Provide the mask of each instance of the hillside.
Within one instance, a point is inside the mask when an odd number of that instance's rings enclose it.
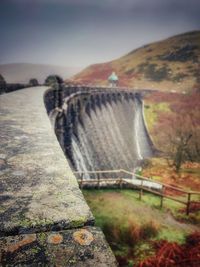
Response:
[[[17,63],[13,64],[6,64],[0,65],[0,73],[5,79],[8,83],[26,83],[32,78],[36,78],[41,83],[43,83],[46,77],[51,74],[56,74],[60,76],[65,79],[73,75],[79,71],[80,71],[80,68],[71,67],[73,68],[68,67],[56,66],[52,65],[36,64],[20,63]]]
[[[115,71],[119,77],[119,86],[126,86],[141,89],[147,88],[152,89],[157,89],[163,91],[167,91],[188,92],[193,88],[200,85],[200,80],[199,76],[200,68],[200,31],[195,31],[175,36],[161,41],[146,45],[133,51],[122,57],[113,61],[101,64],[97,64],[89,66],[81,72],[74,76],[74,81],[81,83],[88,83],[105,85],[108,84],[107,79],[111,72]]]

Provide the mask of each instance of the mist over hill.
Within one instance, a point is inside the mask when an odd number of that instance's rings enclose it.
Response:
[[[200,80],[199,76],[200,70],[200,31],[195,31],[174,36],[165,40],[149,44],[135,50],[115,60],[106,63],[91,65],[73,77],[75,81],[79,83],[104,85],[108,84],[107,79],[111,72],[115,71],[119,77],[119,86],[126,86],[141,89],[147,88],[150,89],[157,89],[163,91],[168,91],[187,92],[200,85]]]
[[[6,82],[11,83],[27,83],[31,78],[35,78],[41,83],[43,83],[45,79],[48,75],[55,74],[59,75],[60,76],[64,79],[68,78],[81,70],[81,68],[77,67],[65,67],[53,65],[38,64],[20,63],[16,63],[12,64],[4,64],[0,65],[0,74],[5,78]]]

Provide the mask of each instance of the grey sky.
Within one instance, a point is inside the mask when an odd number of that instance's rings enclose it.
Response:
[[[0,63],[26,62],[52,64],[70,66],[85,66],[94,63],[108,61],[119,57],[144,44],[165,38],[180,33],[200,29],[200,0],[192,0],[188,1],[184,0],[0,0],[0,34],[1,38],[0,45]]]

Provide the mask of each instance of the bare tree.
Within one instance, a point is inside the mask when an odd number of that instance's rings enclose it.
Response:
[[[178,173],[182,164],[186,161],[200,161],[200,98],[200,94],[197,93],[192,95],[184,96],[182,100],[171,106],[171,112],[164,112],[159,115],[159,119],[153,133],[156,138],[158,147],[168,155],[172,162],[172,164],[175,168]]]

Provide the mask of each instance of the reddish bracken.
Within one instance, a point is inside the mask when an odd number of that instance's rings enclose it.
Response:
[[[141,262],[136,266],[139,267],[199,267],[200,265],[200,232],[195,232],[187,237],[186,242],[184,245],[180,245],[176,243],[171,243],[167,241],[163,241],[155,242],[154,245],[156,250],[156,254],[152,257],[150,257]]]
[[[198,202],[192,201],[191,203],[190,201],[189,211],[192,212],[196,212],[200,211],[200,203]],[[186,207],[183,208],[178,211],[185,213],[186,209]]]

